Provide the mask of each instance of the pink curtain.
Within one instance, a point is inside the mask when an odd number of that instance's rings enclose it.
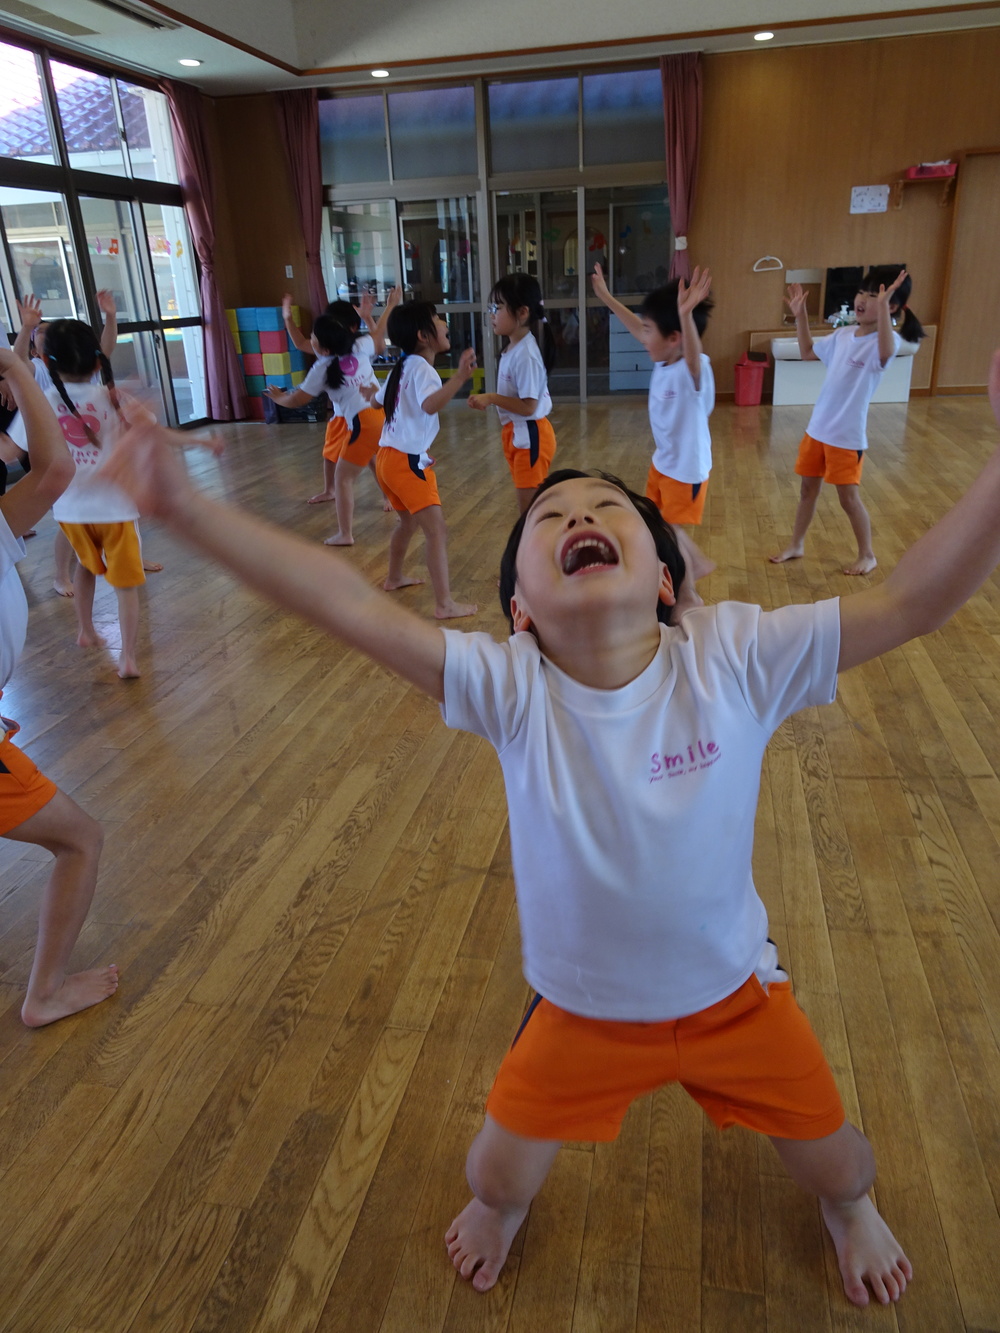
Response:
[[[216,420],[227,421],[248,416],[243,378],[214,272],[215,235],[214,214],[214,192],[203,113],[203,96],[194,89],[165,79],[160,87],[168,98],[180,184],[182,188],[186,215],[200,264],[201,305],[205,324],[206,374],[209,416]]]
[[[691,273],[687,233],[693,211],[699,154],[702,105],[702,75],[700,53],[661,56],[660,64],[664,106],[666,165],[669,204],[675,239],[675,248],[670,267],[670,278],[680,277],[689,278]]]
[[[309,299],[314,319],[322,314],[328,302],[320,259],[320,244],[323,196],[318,111],[318,94],[315,88],[276,93],[275,97],[279,123],[288,161],[306,253]]]

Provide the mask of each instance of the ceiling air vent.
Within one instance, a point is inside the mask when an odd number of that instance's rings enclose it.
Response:
[[[181,25],[158,14],[134,8],[117,0],[88,0],[89,3],[156,30],[177,30]]]

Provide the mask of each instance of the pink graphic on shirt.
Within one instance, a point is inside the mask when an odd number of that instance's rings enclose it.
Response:
[[[73,415],[67,412],[61,414],[59,420],[65,439],[69,445],[75,448],[86,448],[91,446],[86,431],[87,426],[96,437],[100,429],[100,419],[94,414],[95,409],[93,404],[89,404],[81,410],[80,416]]]
[[[339,357],[339,364],[345,376],[349,377],[355,374],[358,369],[358,360],[352,355],[348,355]]]

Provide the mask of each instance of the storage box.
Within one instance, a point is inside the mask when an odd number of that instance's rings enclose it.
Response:
[[[947,178],[955,175],[957,171],[957,163],[937,163],[933,164],[920,164],[907,168],[904,176],[908,179],[939,178]]]

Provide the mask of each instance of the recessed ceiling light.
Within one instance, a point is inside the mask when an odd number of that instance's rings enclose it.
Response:
[[[373,78],[385,78],[389,77],[389,71],[385,69],[373,69],[371,72]]]
[[[190,58],[182,58],[177,62],[181,65],[187,67],[199,67],[203,63],[201,60]]]
[[[760,42],[768,41],[773,39],[775,33],[768,31],[762,31],[754,34],[754,40]]]

